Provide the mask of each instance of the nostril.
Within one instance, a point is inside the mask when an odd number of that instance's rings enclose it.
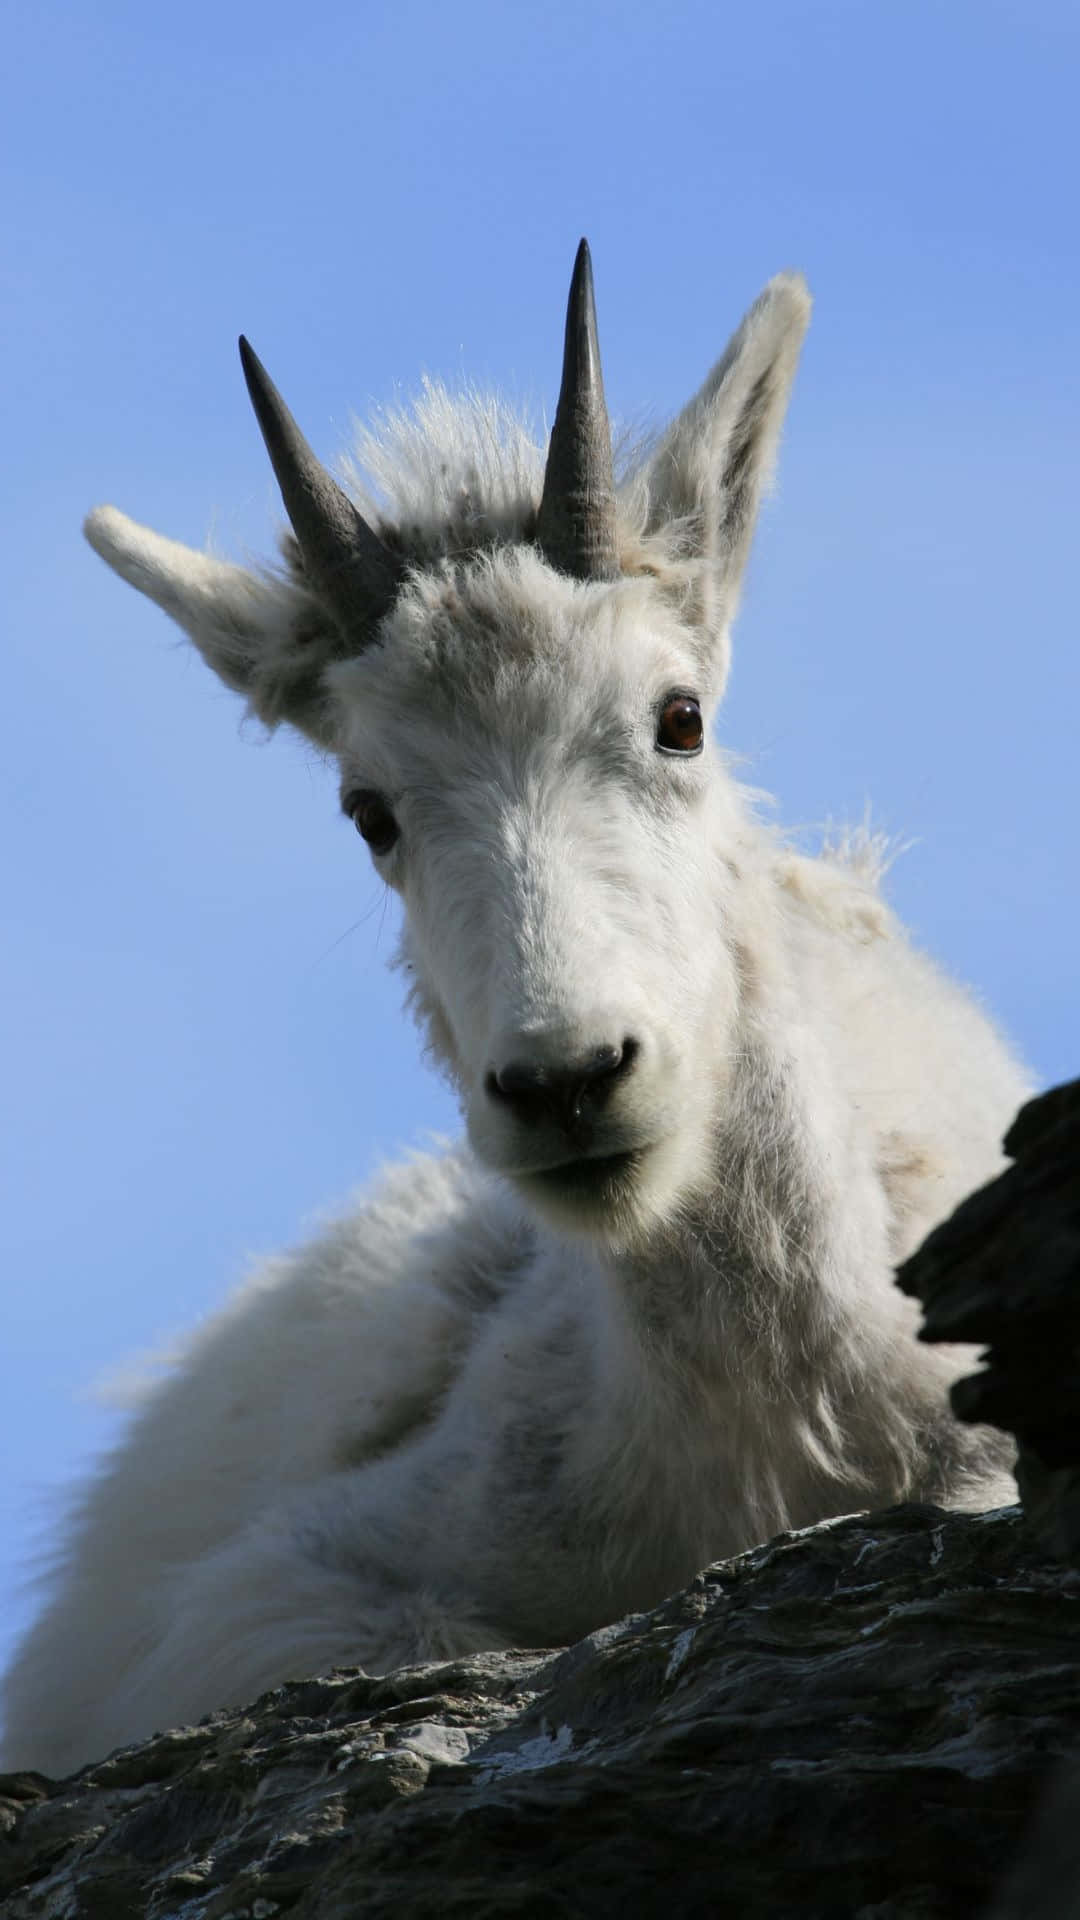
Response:
[[[633,1068],[641,1050],[640,1043],[634,1038],[629,1036],[624,1038],[619,1059],[612,1071],[621,1077],[625,1077]]]
[[[620,1046],[607,1045],[596,1048],[587,1062],[583,1062],[576,1075],[577,1084],[573,1110],[574,1119],[579,1118],[586,1105],[596,1111],[605,1107],[616,1087],[631,1071],[640,1049],[639,1043],[628,1035]]]
[[[518,1062],[511,1062],[498,1069],[490,1069],[484,1079],[485,1091],[494,1102],[511,1108],[520,1122],[533,1124],[541,1119],[554,1098],[552,1081],[555,1077],[546,1068]]]
[[[502,1074],[492,1068],[485,1077],[485,1090],[490,1098],[497,1102],[509,1102],[514,1096],[512,1089],[504,1083]]]
[[[615,1045],[606,1044],[596,1047],[590,1055],[582,1061],[576,1070],[584,1079],[599,1079],[618,1072],[622,1064],[624,1049]]]
[[[489,1094],[496,1098],[510,1099],[530,1096],[542,1090],[554,1076],[544,1067],[527,1063],[511,1062],[498,1069],[491,1070],[486,1077],[485,1085]]]

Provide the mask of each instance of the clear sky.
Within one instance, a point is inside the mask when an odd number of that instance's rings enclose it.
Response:
[[[324,458],[344,450],[352,411],[407,394],[423,372],[496,384],[550,409],[557,382],[563,303],[578,235],[592,242],[611,411],[656,423],[689,397],[757,288],[781,266],[802,267],[818,301],[781,462],[751,567],[722,732],[793,825],[863,816],[917,843],[893,871],[890,896],[924,943],[993,1008],[1043,1082],[1079,1071],[1075,801],[1080,683],[1073,602],[1077,534],[1076,119],[1080,14],[1063,0],[695,0],[436,5],[432,2],[39,5],[7,13],[0,117],[4,475],[3,946],[0,958],[4,1287],[0,1373],[0,1658],[30,1604],[18,1591],[47,1501],[116,1429],[87,1390],[221,1299],[251,1253],[288,1243],[402,1145],[456,1125],[451,1099],[421,1064],[390,973],[394,920],[319,760],[283,736],[266,744],[156,611],[107,573],[78,536],[84,510],[107,499],[172,536],[236,555],[269,552],[280,509],[236,365],[235,334],[247,330]]]

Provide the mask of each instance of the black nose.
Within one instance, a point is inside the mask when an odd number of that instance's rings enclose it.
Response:
[[[603,1108],[615,1085],[631,1070],[639,1043],[628,1037],[620,1045],[600,1044],[571,1062],[513,1060],[487,1074],[485,1085],[490,1098],[510,1107],[519,1120],[530,1123],[551,1119],[570,1132],[591,1112]]]

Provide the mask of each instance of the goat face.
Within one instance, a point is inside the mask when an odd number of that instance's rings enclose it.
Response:
[[[562,1223],[625,1235],[664,1213],[706,1170],[710,1114],[735,994],[735,969],[723,936],[724,866],[716,854],[727,784],[706,730],[713,691],[707,652],[646,578],[582,586],[556,573],[527,548],[415,577],[389,622],[385,643],[333,670],[344,803],[405,907],[404,956],[413,973],[415,1005],[460,1091],[471,1141],[486,1164],[512,1177],[537,1209]]]

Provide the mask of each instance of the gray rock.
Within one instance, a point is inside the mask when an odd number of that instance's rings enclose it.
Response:
[[[122,1751],[61,1785],[30,1774],[0,1779],[0,1803],[11,1829],[0,1848],[0,1910],[7,1919],[256,1920],[256,1916],[393,1916],[598,1915],[799,1915],[801,1920],[933,1920],[978,1914],[1012,1865],[1028,1819],[1059,1759],[1080,1744],[1080,1578],[1044,1557],[1014,1510],[978,1517],[907,1507],[823,1524],[712,1568],[661,1608],[598,1633],[565,1654],[489,1655],[377,1679],[348,1673],[278,1688],[251,1707]]]

